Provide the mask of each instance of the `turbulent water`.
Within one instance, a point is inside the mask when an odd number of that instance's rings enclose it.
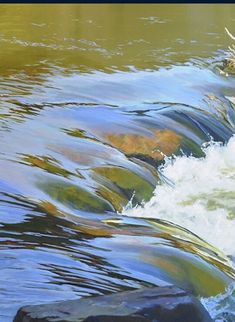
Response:
[[[235,156],[235,137],[232,137],[225,145],[213,142],[209,143],[207,148],[203,149],[205,153],[205,157],[201,158],[197,158],[190,156],[183,156],[167,158],[163,166],[160,167],[160,172],[166,182],[157,186],[154,192],[154,196],[146,203],[142,207],[138,206],[123,212],[123,215],[128,215],[137,217],[154,218],[166,220],[183,227],[194,233],[218,249],[223,251],[226,255],[235,256]]]
[[[216,322],[230,322],[235,320],[234,270],[235,186],[235,81],[234,74],[223,73],[223,59],[229,55],[227,48],[231,40],[224,34],[224,27],[235,31],[233,5],[155,5],[102,5],[102,11],[96,5],[1,5],[0,18],[0,214],[0,322],[11,322],[17,310],[24,305],[50,302],[155,286],[174,284],[191,292],[200,299]]]
[[[163,219],[177,225],[182,226],[217,248],[218,253],[222,250],[230,259],[231,266],[235,266],[235,197],[235,137],[233,136],[224,146],[220,143],[210,142],[204,150],[205,154],[205,158],[198,158],[183,156],[167,158],[160,170],[165,182],[157,186],[154,192],[154,196],[145,204],[134,208],[129,206],[127,210],[122,213],[123,215],[139,217]],[[202,300],[203,305],[208,309],[212,318],[217,322],[227,321],[231,322],[235,320],[235,285],[233,282],[228,288],[226,292],[217,296]]]
[[[234,309],[235,305],[235,286],[233,282],[227,289],[225,293],[217,295],[216,297],[209,298],[205,299],[201,299],[201,302],[210,313],[211,317],[213,318],[215,322],[222,322],[227,321],[231,322],[234,321],[235,317],[235,313]]]

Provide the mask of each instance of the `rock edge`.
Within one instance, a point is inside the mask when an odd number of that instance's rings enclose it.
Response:
[[[64,301],[48,304],[26,306],[18,310],[13,322],[212,322],[210,315],[196,298],[182,289],[172,286],[160,287],[146,288],[134,291],[129,291],[102,296],[92,297],[68,301]]]

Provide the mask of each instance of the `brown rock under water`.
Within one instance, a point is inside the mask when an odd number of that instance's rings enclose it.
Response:
[[[107,134],[105,137],[112,146],[118,149],[127,155],[141,155],[146,156],[158,161],[163,159],[165,155],[170,155],[175,152],[179,148],[181,141],[182,137],[171,130],[166,129],[164,130],[155,130],[152,136],[147,136],[135,134]]]

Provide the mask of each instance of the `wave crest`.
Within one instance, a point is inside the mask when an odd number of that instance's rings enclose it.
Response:
[[[225,146],[220,143],[211,142],[203,147],[206,156],[203,158],[188,157],[184,155],[165,159],[165,163],[159,170],[163,178],[166,178],[163,183],[156,186],[153,196],[150,201],[141,206],[125,209],[122,214],[129,216],[153,218],[166,220],[181,226],[189,230],[228,255],[235,256],[235,237],[234,233],[235,229],[235,136],[233,136]]]

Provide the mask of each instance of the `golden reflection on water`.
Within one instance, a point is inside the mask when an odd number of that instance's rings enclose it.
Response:
[[[151,69],[155,66],[163,66],[174,63],[183,62],[193,57],[208,57],[217,50],[226,48],[230,41],[224,32],[224,27],[234,31],[235,21],[233,14],[234,4],[205,4],[201,5],[189,4],[151,4],[147,5],[141,4],[32,4],[11,5],[1,4],[0,9],[0,47],[1,73],[11,73],[12,69],[21,70],[32,75],[45,72],[45,64],[57,65],[61,67],[83,70],[103,69],[122,69],[129,65],[139,69]]]
[[[207,139],[207,129],[225,141],[232,135],[232,123],[226,123],[229,106],[223,100],[224,108],[221,113],[221,96],[234,91],[234,82],[215,73],[209,66],[222,56],[230,42],[224,31],[225,25],[230,31],[235,30],[234,5],[218,5],[112,4],[29,4],[11,5],[0,5],[0,113],[1,128],[0,171],[1,248],[7,251],[3,263],[1,285],[8,293],[0,293],[0,301],[8,308],[10,302],[12,317],[18,307],[33,300],[51,301],[79,295],[83,296],[159,284],[159,279],[189,288],[197,294],[207,296],[223,291],[234,276],[234,271],[226,257],[217,250],[189,232],[173,224],[152,220],[120,217],[118,213],[131,200],[133,206],[149,199],[159,179],[157,166],[164,156],[177,153],[181,147],[197,156],[201,156],[200,144]],[[16,285],[15,278],[21,279],[22,271],[25,284]],[[221,117],[215,118],[216,112],[218,104]],[[0,309],[0,315],[6,320],[5,312]],[[22,258],[25,266],[18,268]],[[32,300],[32,290],[37,298]],[[65,284],[69,291],[64,292]],[[41,268],[35,269],[36,264]]]

